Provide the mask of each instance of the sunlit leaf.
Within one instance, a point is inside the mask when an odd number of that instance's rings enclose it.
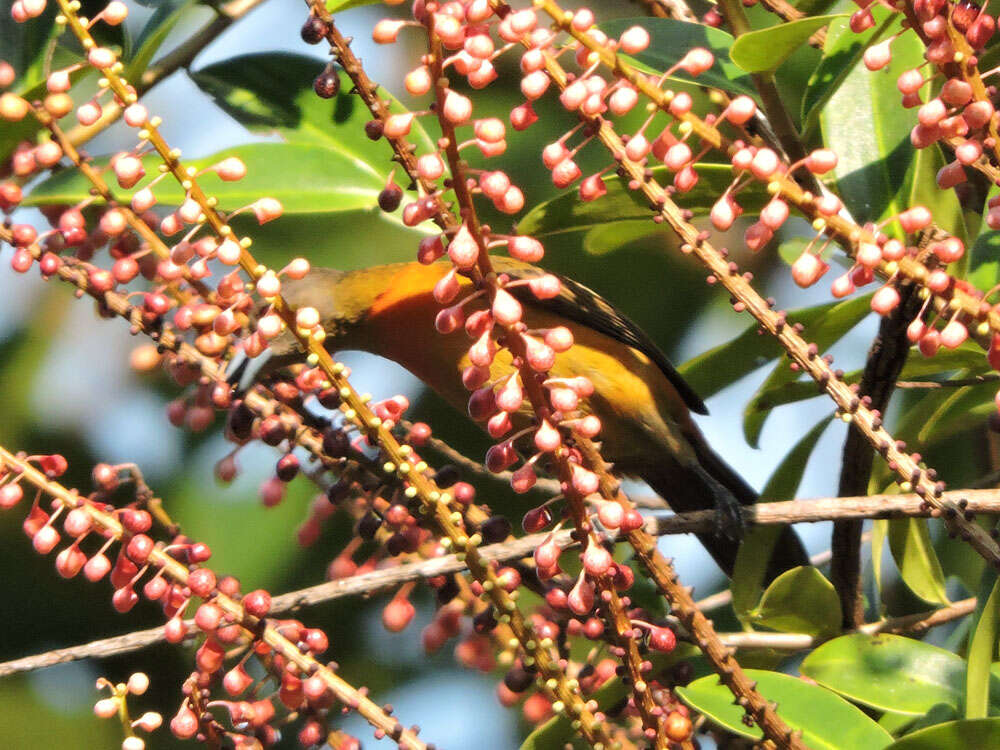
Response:
[[[911,638],[891,634],[867,635],[858,633],[843,636],[822,644],[806,657],[799,668],[801,672],[818,683],[856,702],[876,709],[911,715],[923,714],[936,704],[945,704],[958,708],[964,699],[965,663],[959,656],[936,646]]]
[[[826,350],[866,317],[870,312],[870,294],[844,300],[832,307],[812,325],[790,314],[789,321],[805,323],[808,340],[816,344],[821,352]],[[750,446],[757,447],[764,424],[774,406],[764,394],[777,392],[786,385],[794,383],[799,377],[799,373],[789,368],[789,361],[786,356],[782,356],[768,377],[747,404],[744,411],[744,434]]]
[[[630,58],[645,72],[660,75],[678,63],[690,49],[697,47],[705,48],[712,52],[715,59],[712,67],[695,78],[683,71],[675,71],[670,77],[677,80],[692,82],[755,98],[759,96],[750,77],[730,61],[730,49],[733,43],[733,37],[724,31],[707,26],[671,19],[642,17],[609,21],[600,24],[600,29],[614,39],[629,27],[639,25],[650,33],[651,42],[648,48]]]
[[[286,215],[350,211],[367,208],[377,211],[376,200],[383,183],[365,170],[358,169],[356,162],[337,151],[321,146],[292,143],[256,143],[231,148],[208,157],[189,161],[190,166],[202,169],[230,156],[240,157],[247,167],[247,176],[237,182],[225,182],[212,175],[201,178],[204,189],[218,200],[224,209],[233,210],[252,203],[264,195],[281,200]],[[90,183],[81,173],[69,170],[54,175],[36,188],[25,201],[26,205],[73,204],[89,197]],[[185,198],[185,191],[175,180],[163,180],[153,189],[160,203],[178,206]],[[157,172],[158,157],[151,155],[143,159],[148,177],[135,188],[142,188]]]
[[[893,519],[889,521],[889,540],[890,550],[902,577],[908,588],[924,600],[932,603],[945,604],[949,602],[945,589],[944,576],[931,540],[926,519],[918,518]]]
[[[746,621],[759,600],[773,547],[783,530],[780,525],[752,526],[744,536],[737,554],[730,586],[734,610],[740,619]],[[821,420],[795,444],[772,474],[761,494],[762,500],[787,500],[795,497],[810,456],[820,438],[832,420],[832,415]]]
[[[814,32],[843,16],[832,15],[808,17],[745,33],[735,40],[731,49],[731,58],[738,67],[748,72],[767,72],[775,70],[794,53],[797,48],[806,42]]]
[[[965,717],[969,719],[985,718],[989,715],[990,685],[992,677],[991,666],[997,650],[997,640],[1000,629],[1000,581],[994,569],[990,569],[984,582],[984,589],[989,589],[989,595],[982,607],[977,607],[977,619],[968,650],[968,671],[966,685],[967,695]]]
[[[961,720],[930,727],[907,735],[890,746],[891,750],[968,750],[1000,747],[1000,718]]]
[[[901,109],[896,81],[901,72],[923,64],[924,45],[911,30],[899,36],[893,43],[891,64],[874,73],[857,63],[822,109],[820,120],[825,145],[838,153],[839,161],[833,173],[837,181],[838,193],[857,222],[876,221],[903,211],[909,192],[906,176],[915,151],[910,141],[910,131],[915,123],[915,113]]]
[[[682,375],[704,399],[710,396],[781,355],[784,351],[772,336],[760,335],[758,325],[751,325],[735,338],[717,346],[689,360],[678,368]],[[788,315],[789,321],[803,324],[809,331],[815,331],[827,317],[843,303],[834,301],[813,307],[790,311]],[[840,312],[831,319],[836,327],[842,326]],[[858,310],[859,319],[868,313]]]
[[[603,178],[608,193],[596,201],[583,201],[575,190],[535,206],[518,222],[518,232],[542,238],[550,235],[608,226],[616,222],[641,219],[654,226],[648,200],[638,191],[630,190],[624,180],[615,174]],[[674,197],[678,204],[698,215],[706,215],[720,195],[729,187],[733,178],[732,168],[727,165],[703,163],[695,166],[700,179],[692,190]],[[747,211],[758,211],[769,198],[763,184],[753,183],[740,193],[740,202]],[[654,178],[661,179],[670,172],[662,165],[653,168]]]
[[[758,690],[777,705],[776,712],[792,729],[802,731],[802,744],[814,750],[880,750],[892,742],[891,736],[860,710],[830,691],[786,674],[767,671],[748,669],[746,673],[750,679],[756,682]],[[764,734],[755,726],[748,727],[743,721],[746,712],[734,703],[732,693],[713,675],[675,689],[684,702],[707,717],[713,722],[738,735],[759,740]]]
[[[811,566],[802,566],[784,572],[768,586],[758,606],[750,613],[749,618],[754,624],[782,632],[803,633],[819,637],[827,637],[839,631],[842,615],[839,597],[832,584],[819,570]]]
[[[865,50],[874,43],[886,37],[899,23],[898,14],[888,12],[880,7],[873,7],[872,11],[877,20],[875,26],[857,34],[850,29],[848,17],[840,17],[831,21],[827,29],[822,58],[809,79],[802,103],[802,119],[805,130],[810,131],[815,124],[824,105],[833,96],[855,67],[860,64]]]

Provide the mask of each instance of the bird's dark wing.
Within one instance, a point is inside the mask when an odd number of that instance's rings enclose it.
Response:
[[[559,276],[562,286],[560,294],[552,299],[538,300],[526,286],[516,286],[509,290],[522,304],[547,311],[598,331],[645,354],[657,365],[677,391],[689,409],[699,414],[707,414],[708,410],[702,400],[678,372],[667,357],[641,328],[595,291],[571,279]],[[547,273],[541,269],[522,263],[509,261],[496,263],[498,270],[514,279],[525,279]]]

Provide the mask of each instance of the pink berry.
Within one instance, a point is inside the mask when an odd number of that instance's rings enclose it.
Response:
[[[866,67],[871,71],[876,71],[881,69],[888,65],[891,61],[891,51],[890,46],[892,39],[888,39],[870,47],[866,50],[863,56],[863,60]]]
[[[623,32],[619,40],[619,46],[622,51],[629,55],[633,55],[643,51],[650,45],[650,35],[646,30],[640,26],[633,26]]]
[[[940,341],[942,345],[949,349],[954,349],[961,345],[968,337],[968,331],[966,326],[956,320],[951,320],[940,333]]]
[[[714,55],[707,49],[699,47],[688,51],[678,64],[678,66],[693,76],[697,76],[711,68],[714,64]]]
[[[897,290],[892,286],[887,285],[880,288],[873,296],[871,302],[871,309],[881,315],[886,316],[892,312],[899,304],[900,300],[900,296]]]
[[[730,122],[736,125],[740,125],[744,124],[752,118],[756,112],[756,103],[749,96],[741,95],[732,100],[724,113],[725,118]]]
[[[836,153],[832,150],[823,148],[814,150],[806,159],[806,166],[813,174],[824,174],[837,167],[838,159]]]
[[[809,251],[805,251],[792,265],[792,277],[796,284],[804,288],[811,286],[815,283],[825,274],[829,267],[819,256]]]

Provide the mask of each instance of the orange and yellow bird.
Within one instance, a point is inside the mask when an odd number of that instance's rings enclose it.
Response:
[[[528,330],[568,327],[575,338],[572,348],[557,354],[549,375],[560,379],[584,375],[594,384],[593,394],[579,403],[579,410],[601,419],[601,453],[620,475],[640,477],[677,512],[716,508],[733,518],[736,507],[757,502],[756,492],[710,447],[690,415],[708,413],[703,403],[656,345],[637,325],[594,291],[563,277],[558,296],[539,301],[525,284],[505,286],[522,304]],[[304,279],[283,281],[283,295],[294,308],[313,306],[319,313],[330,351],[363,350],[397,362],[464,412],[469,396],[459,374],[468,366],[469,340],[462,331],[444,335],[435,332],[435,319],[442,306],[433,297],[434,286],[451,268],[450,262],[408,262],[346,272],[314,267]],[[784,529],[770,562],[769,578],[786,569],[809,562],[795,531]],[[732,533],[701,534],[700,539],[726,573],[731,575],[739,542]],[[548,273],[529,264],[503,257],[493,257],[494,269],[513,281],[537,278]],[[267,370],[300,361],[293,336],[287,332],[273,341]],[[514,372],[509,351],[501,350],[491,365],[491,383]],[[527,403],[514,421],[515,430],[532,423]],[[471,282],[460,277],[463,295],[472,291]]]

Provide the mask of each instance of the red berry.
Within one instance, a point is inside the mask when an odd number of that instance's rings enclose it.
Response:
[[[260,618],[266,617],[270,610],[271,604],[271,598],[268,592],[262,589],[258,589],[247,594],[243,599],[242,603],[245,611],[249,614],[255,617]]]
[[[662,627],[655,627],[650,630],[649,639],[649,646],[655,650],[668,653],[674,650],[677,642],[675,633],[670,628]]]

